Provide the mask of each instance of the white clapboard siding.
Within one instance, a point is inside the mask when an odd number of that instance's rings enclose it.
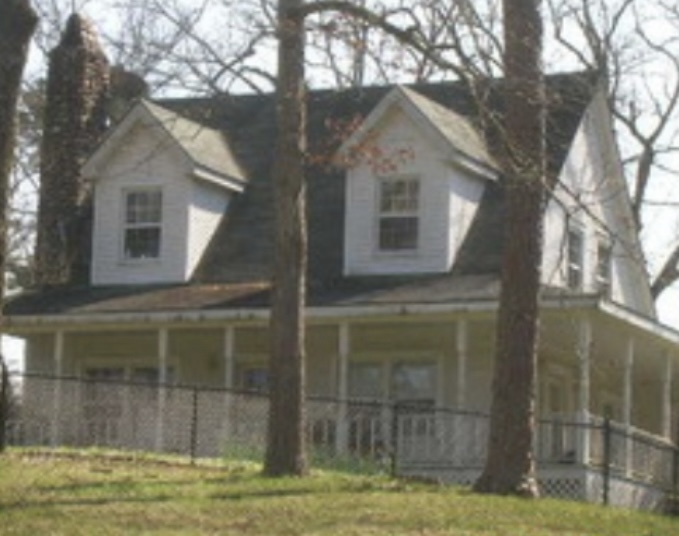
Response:
[[[373,142],[386,158],[395,162],[396,169],[384,174],[376,162],[367,157],[347,171],[345,234],[345,271],[346,275],[371,274],[400,274],[445,272],[451,268],[457,251],[475,214],[483,189],[483,179],[469,177],[452,166],[430,138],[423,130],[399,110],[395,110],[382,122],[379,133]],[[419,232],[417,251],[404,252],[379,252],[378,247],[378,180],[380,176],[386,177],[399,175],[419,177],[420,183]],[[408,156],[402,161],[396,155],[406,152]]]
[[[121,141],[95,181],[94,195],[95,211],[93,241],[92,284],[97,285],[181,282],[188,280],[191,272],[216,226],[214,212],[218,209],[217,205],[224,207],[226,194],[208,200],[208,194],[197,187],[195,180],[189,177],[190,168],[187,161],[177,149],[176,145],[157,131],[140,124]],[[146,187],[162,188],[163,210],[161,253],[158,259],[126,261],[122,253],[123,231],[123,196],[126,189]],[[191,201],[199,201],[201,206],[193,210]],[[196,225],[189,225],[189,219],[196,217]]]
[[[618,158],[610,129],[609,117],[603,97],[599,95],[590,105],[576,134],[561,171],[554,198],[549,203],[545,218],[545,246],[543,260],[543,282],[549,285],[565,287],[567,270],[566,233],[569,223],[576,224],[582,229],[585,243],[583,269],[583,291],[593,293],[596,289],[595,275],[597,258],[597,244],[599,237],[607,235],[613,247],[612,255],[611,299],[616,302],[644,314],[652,314],[653,308],[648,290],[648,285],[629,207],[626,186],[618,163]]]
[[[191,276],[202,257],[226,211],[230,196],[228,192],[222,188],[203,181],[194,181],[191,190],[191,201],[188,212],[188,237],[186,277]]]

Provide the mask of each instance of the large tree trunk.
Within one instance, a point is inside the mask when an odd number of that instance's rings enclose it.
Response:
[[[307,238],[305,206],[306,190],[304,171],[306,140],[305,136],[304,37],[303,17],[295,10],[302,5],[303,0],[278,0],[278,32],[279,36],[277,106],[277,139],[274,166],[276,227],[273,299],[270,324],[271,338],[270,370],[271,378],[270,406],[267,448],[264,471],[268,475],[301,475],[307,472],[305,441],[305,331],[304,320]]]
[[[475,487],[476,491],[537,497],[533,443],[535,424],[535,399],[538,335],[540,270],[543,238],[543,212],[545,199],[544,176],[544,98],[541,57],[542,27],[540,12],[540,0],[504,0],[506,101],[505,144],[506,151],[504,164],[508,207],[502,269],[502,288],[497,323],[495,366],[488,452],[485,468]]]
[[[37,23],[37,17],[27,0],[1,0],[0,5],[0,278],[0,307],[4,300],[4,275],[6,266],[9,181],[13,165],[16,139],[16,112],[22,76],[27,57],[29,43]],[[4,429],[4,417],[7,413],[5,395],[8,388],[3,389],[0,412],[3,418],[0,422]],[[4,363],[0,357],[3,384],[6,379]],[[4,433],[0,446],[4,448]],[[0,309],[0,324],[2,318]]]

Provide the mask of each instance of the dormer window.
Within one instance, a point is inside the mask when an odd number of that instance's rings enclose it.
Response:
[[[572,226],[568,229],[567,242],[567,284],[569,289],[576,290],[581,290],[583,285],[584,246],[584,232],[580,227]]]
[[[378,251],[383,252],[411,251],[418,249],[420,183],[418,178],[414,177],[379,178]]]
[[[146,188],[123,191],[124,201],[123,260],[133,260],[156,259],[160,258],[162,231],[162,192],[160,188]]]

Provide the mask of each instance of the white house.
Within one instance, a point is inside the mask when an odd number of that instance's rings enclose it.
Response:
[[[346,425],[348,399],[413,400],[425,405],[484,413],[489,407],[504,209],[503,174],[493,155],[498,134],[480,129],[473,99],[461,84],[443,83],[409,87],[372,87],[340,92],[321,91],[310,94],[308,373],[309,393],[335,397],[341,402],[328,422],[338,449],[347,448],[349,429]],[[90,284],[29,291],[6,306],[6,330],[26,340],[28,372],[101,379],[146,380],[216,387],[265,389],[267,380],[269,292],[273,229],[271,174],[274,109],[273,95],[249,95],[157,102],[139,101],[115,127],[83,167],[94,186],[94,221]],[[586,74],[548,76],[549,110],[547,124],[548,172],[557,185],[546,209],[538,404],[539,417],[565,423],[599,423],[604,416],[612,417],[623,429],[668,446],[676,436],[679,400],[673,387],[679,373],[679,333],[657,322],[604,93]],[[550,474],[589,486],[594,482],[588,471],[563,466],[564,459],[576,457],[588,468],[602,446],[589,435],[559,428],[546,440],[556,452]],[[625,443],[620,482],[639,473],[631,443]],[[64,395],[56,392],[47,412],[64,408]],[[144,410],[161,414],[167,400],[162,396]],[[469,480],[471,472],[448,473],[449,478]],[[156,441],[168,438],[161,426],[153,431]],[[496,94],[490,106],[502,108]],[[97,419],[96,406],[86,418]]]

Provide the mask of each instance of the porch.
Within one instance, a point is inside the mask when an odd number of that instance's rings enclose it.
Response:
[[[228,457],[261,460],[265,447],[268,399],[261,394],[218,389],[172,386],[74,378],[31,376],[21,377],[21,388],[43,406],[17,405],[7,428],[9,443],[18,446],[63,447],[95,447],[177,453],[193,457]],[[316,465],[364,470],[390,471],[396,475],[426,478],[442,482],[469,485],[478,477],[485,459],[488,419],[487,414],[406,403],[376,403],[312,397],[308,401],[309,418],[307,427],[310,452]],[[679,450],[666,439],[590,414],[584,423],[578,415],[563,415],[538,422],[535,444],[539,480],[543,494],[556,497],[653,510],[664,509],[666,497],[678,491]],[[94,395],[100,402],[109,402],[109,410],[93,414],[86,402]],[[50,406],[57,392],[62,399],[57,416]],[[162,395],[164,399],[162,414],[150,409]],[[119,400],[125,400],[122,409],[111,410]]]
[[[494,350],[494,315],[493,302],[474,308],[466,304],[463,311],[432,307],[410,312],[400,309],[388,315],[381,310],[362,310],[349,317],[310,313],[307,340],[307,391],[309,395],[390,403],[414,401],[434,407],[448,407],[462,412],[489,412]],[[679,333],[614,307],[594,308],[558,303],[543,310],[538,361],[537,416],[546,419],[569,415],[584,423],[589,415],[604,415],[630,429],[639,429],[672,441],[677,435],[679,400],[674,388],[679,378]],[[171,385],[193,385],[212,388],[262,392],[267,390],[269,341],[265,313],[246,318],[201,317],[199,322],[162,317],[162,321],[106,324],[105,319],[88,319],[46,329],[42,325],[13,331],[27,339],[26,373]],[[159,395],[148,408],[161,413],[165,398]],[[56,410],[62,402],[57,392],[51,406]]]
[[[22,406],[39,414],[39,441],[44,444],[103,444],[128,448],[163,450],[218,456],[238,437],[238,448],[261,448],[266,425],[269,340],[266,311],[218,311],[196,314],[123,315],[11,321],[9,331],[27,339],[27,371],[33,379],[60,377],[44,394],[26,384]],[[307,365],[308,392],[311,397],[309,437],[317,448],[335,458],[392,460],[400,471],[464,483],[473,480],[483,461],[493,367],[495,301],[308,310]],[[536,406],[540,422],[537,444],[541,472],[558,476],[543,479],[545,491],[560,486],[580,490],[603,489],[593,474],[606,466],[609,480],[669,483],[675,472],[666,455],[644,455],[644,451],[666,451],[676,438],[679,397],[673,392],[679,375],[679,333],[598,299],[561,299],[543,303]],[[604,416],[611,420],[609,444],[602,439]],[[400,416],[397,408],[414,406],[423,410]],[[197,422],[195,431],[187,431],[185,422]],[[116,390],[100,389],[100,385],[119,386]],[[589,490],[580,497],[591,499]]]

